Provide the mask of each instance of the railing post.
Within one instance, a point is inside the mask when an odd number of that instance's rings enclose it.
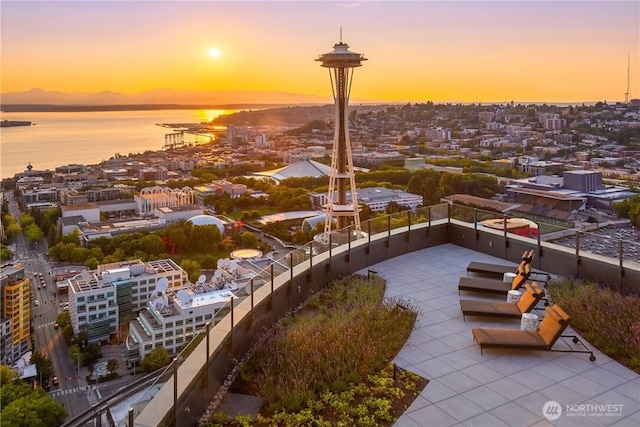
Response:
[[[206,363],[208,367],[208,365],[210,354],[210,336],[209,338],[210,330],[210,326],[211,322],[208,322],[206,325]]]
[[[579,277],[580,269],[580,231],[576,229],[576,245],[575,249],[576,263],[576,277]]]
[[[206,347],[205,368],[205,379],[204,377],[205,386],[208,387],[209,381],[209,370],[210,348],[210,340],[209,336],[210,332],[210,327],[211,321],[209,321],[206,325],[206,331],[205,329],[206,337]]]
[[[427,210],[428,224],[429,229],[431,226],[431,206],[428,206]]]
[[[128,413],[128,426],[126,427],[133,427],[134,425],[134,409],[130,407]]]
[[[272,262],[270,265],[270,277],[271,275],[270,284],[271,284],[270,295],[271,307],[273,311],[273,303],[274,283],[274,266]]]
[[[313,266],[313,241],[310,241],[309,244],[310,253],[309,262],[309,270],[310,272]]]
[[[507,223],[508,221],[506,213],[504,216],[504,224],[503,222],[504,227],[504,231],[503,231],[505,243],[505,254],[504,258],[507,259],[508,259],[508,235],[507,237],[508,230]]]
[[[293,277],[293,255],[295,251],[295,250],[290,253],[290,260],[289,264],[290,270],[290,277],[291,285],[292,287]]]
[[[370,245],[371,241],[371,220],[370,218],[367,222],[367,226],[368,242]]]
[[[253,318],[254,302],[254,278],[251,278],[250,283],[251,287],[250,291],[251,293],[250,298],[251,296],[251,313]]]
[[[231,351],[233,354],[234,345],[233,341],[234,321],[234,302],[233,297],[230,297],[230,320],[231,324],[230,331],[230,341]]]
[[[623,243],[622,239],[619,239],[619,257],[620,277],[620,293],[623,293],[624,270],[623,261]]]
[[[351,224],[347,226],[348,244],[348,252],[350,255],[351,247],[351,233],[352,235],[351,228]]]
[[[178,385],[177,381],[178,375],[178,359],[176,356],[173,360],[173,379],[174,377],[173,386],[173,411],[174,425],[178,426],[177,425],[177,417]]]
[[[478,222],[478,209],[474,207],[474,250],[478,251],[478,239],[479,237],[477,224]]]
[[[409,210],[407,211],[408,221],[408,231],[411,231],[411,210]]]
[[[538,260],[538,268],[542,270],[542,260],[541,262],[542,253],[541,240],[540,223],[537,223],[537,240],[538,252],[537,256]]]

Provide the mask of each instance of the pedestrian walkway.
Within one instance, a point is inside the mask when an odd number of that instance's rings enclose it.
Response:
[[[360,272],[366,275],[369,269],[376,271],[387,280],[386,293],[388,297],[403,297],[416,304],[421,311],[411,336],[394,361],[399,366],[427,378],[430,382],[394,425],[398,427],[439,426],[576,426],[584,427],[599,426],[634,427],[640,425],[640,376],[591,347],[598,360],[591,362],[587,354],[501,349],[486,349],[482,356],[470,330],[475,327],[520,327],[519,321],[493,320],[489,318],[462,318],[459,302],[460,298],[475,298],[470,294],[458,295],[459,277],[466,276],[466,266],[471,261],[509,263],[503,260],[451,244],[446,244],[410,253],[384,261]],[[569,328],[567,334],[575,333]]]
[[[95,406],[99,399],[99,397],[97,395],[97,390],[88,390],[86,393],[88,404],[89,402],[90,407],[91,407]]]
[[[60,389],[49,391],[49,393],[52,397],[56,397],[75,393],[85,392],[86,387],[84,386],[78,386],[80,387],[76,387],[65,389]]]

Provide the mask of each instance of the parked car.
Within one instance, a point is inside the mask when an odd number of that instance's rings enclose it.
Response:
[[[39,302],[36,298],[36,300],[34,300],[34,304],[35,306],[39,306]]]
[[[57,376],[54,376],[52,382],[53,386],[57,386],[59,385],[59,381]]]
[[[54,325],[54,329],[57,329],[55,330],[59,329],[59,324],[56,322]]]

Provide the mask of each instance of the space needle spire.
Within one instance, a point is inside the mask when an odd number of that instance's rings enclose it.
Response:
[[[321,62],[322,67],[328,68],[331,82],[335,108],[335,126],[329,178],[329,187],[326,204],[322,207],[326,215],[324,230],[321,241],[328,243],[333,221],[336,220],[336,229],[344,231],[352,220],[354,227],[353,231],[356,236],[360,236],[361,232],[359,214],[362,208],[358,204],[348,122],[348,104],[353,76],[353,68],[360,67],[366,58],[361,54],[350,51],[348,45],[342,41],[342,27],[340,33],[340,42],[334,45],[333,51],[321,55],[315,60]],[[346,202],[347,188],[351,193],[351,200]]]

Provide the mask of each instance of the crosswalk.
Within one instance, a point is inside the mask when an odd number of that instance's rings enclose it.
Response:
[[[98,402],[98,398],[95,391],[88,391],[87,394],[87,399],[91,408],[92,407]]]
[[[54,390],[49,392],[52,397],[56,397],[80,392],[85,392],[84,387],[73,387],[75,388],[64,389],[60,389]]]
[[[54,325],[57,322],[51,321],[49,322],[48,322],[35,326],[35,329],[41,329],[45,328],[49,329],[49,328],[53,329]]]
[[[60,389],[54,390],[49,392],[52,397],[57,397],[79,393],[81,395],[85,395],[90,406],[94,406],[98,402],[100,398],[98,390],[92,390],[85,386],[76,387],[65,389]]]

